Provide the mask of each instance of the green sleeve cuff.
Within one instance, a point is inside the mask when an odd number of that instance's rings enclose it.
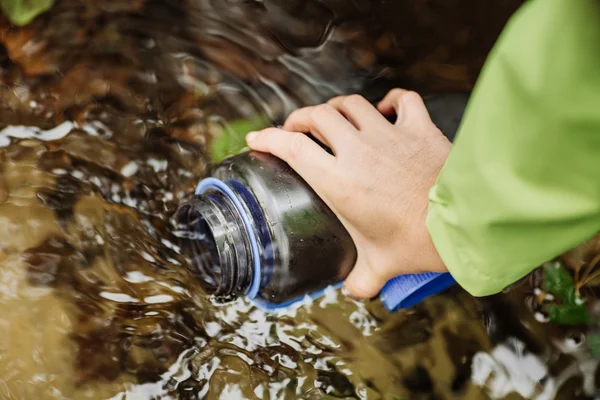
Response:
[[[436,187],[431,190],[426,225],[435,247],[450,273],[460,286],[472,295],[477,297],[486,296],[498,293],[513,283],[524,277],[530,270],[530,266],[524,266],[516,269],[517,273],[509,273],[486,261],[482,255],[478,253],[476,245],[470,242],[469,238],[460,227],[460,220],[455,208],[450,207],[438,198]]]

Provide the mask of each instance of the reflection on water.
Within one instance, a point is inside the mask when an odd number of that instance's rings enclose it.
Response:
[[[0,117],[0,398],[13,399],[200,399],[254,398],[471,399],[500,398],[592,398],[598,362],[590,356],[580,331],[538,322],[524,301],[538,284],[533,278],[508,295],[477,302],[456,288],[409,311],[388,315],[377,301],[359,304],[332,290],[316,302],[279,315],[265,314],[242,299],[226,305],[214,304],[191,274],[171,232],[169,218],[207,170],[207,146],[213,135],[227,130],[229,120],[261,115],[278,124],[293,108],[322,101],[336,94],[358,92],[375,99],[395,84],[428,92],[470,89],[486,54],[504,22],[520,1],[498,0],[492,5],[475,1],[284,1],[198,0],[185,2],[136,0],[104,2],[65,0],[25,29],[11,28],[2,20]]]

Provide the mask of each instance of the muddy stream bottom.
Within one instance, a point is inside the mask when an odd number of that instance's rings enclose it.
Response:
[[[408,310],[389,315],[378,301],[354,302],[333,289],[317,301],[278,315],[261,312],[243,299],[224,305],[214,304],[189,271],[171,231],[169,218],[206,173],[212,155],[228,150],[211,147],[215,138],[227,135],[235,145],[240,132],[281,123],[293,109],[356,91],[375,101],[396,85],[424,93],[470,92],[485,58],[501,28],[520,1],[372,1],[144,0],[107,2],[62,0],[25,28],[12,27],[2,18],[0,25],[0,290],[0,399],[489,399],[594,399],[598,361],[590,355],[583,326],[550,324],[537,307],[541,284],[539,270],[509,293],[477,301],[457,287]]]

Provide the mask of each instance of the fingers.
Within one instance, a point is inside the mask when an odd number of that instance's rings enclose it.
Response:
[[[401,96],[409,91],[399,88],[395,88],[388,92],[385,97],[381,100],[377,106],[378,110],[383,114],[388,115],[397,112],[397,108],[399,107],[399,103]]]
[[[355,126],[359,130],[369,127],[380,125],[388,122],[382,114],[362,96],[356,95],[352,95],[348,96],[342,96],[336,97],[328,101],[328,104],[335,108]]]
[[[373,298],[381,291],[387,280],[380,277],[377,272],[373,270],[368,262],[359,256],[356,265],[346,279],[344,285],[350,296],[359,299],[369,299]]]
[[[321,195],[323,194],[323,188],[327,187],[327,178],[335,166],[335,158],[328,153],[315,142],[304,134],[275,128],[269,128],[262,131],[249,133],[246,139],[250,148],[254,150],[270,153],[288,163],[315,191]]]
[[[430,116],[420,95],[415,92],[397,88],[390,91],[378,105],[378,110],[383,114],[388,115],[395,112],[397,116],[396,125],[415,123],[431,122]]]
[[[347,142],[349,137],[356,132],[355,127],[334,108],[326,104],[317,106],[307,107],[294,111],[287,119],[283,127],[287,131],[312,133],[317,139],[325,144],[335,152],[343,143]]]

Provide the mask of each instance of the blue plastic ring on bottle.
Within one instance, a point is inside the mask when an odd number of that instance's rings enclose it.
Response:
[[[257,296],[260,288],[261,276],[261,268],[260,255],[257,238],[256,237],[249,218],[243,206],[233,190],[225,183],[217,178],[209,177],[200,181],[196,189],[195,194],[200,195],[211,189],[219,191],[223,193],[232,201],[242,220],[244,227],[247,231],[252,253],[253,265],[253,277],[252,282],[245,295],[250,299],[255,299]]]

